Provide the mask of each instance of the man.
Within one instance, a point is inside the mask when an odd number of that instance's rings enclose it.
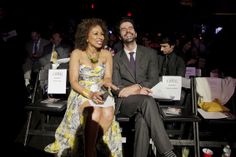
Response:
[[[163,35],[161,39],[160,44],[162,54],[158,55],[158,60],[159,76],[169,75],[176,76],[180,76],[184,77],[185,75],[185,63],[183,59],[179,56],[177,54],[175,48],[175,40],[174,36],[170,35]]]
[[[162,53],[163,54],[158,55],[158,61],[159,75],[160,77],[165,76],[180,76],[185,77],[185,71],[186,71],[185,67],[185,63],[182,57],[178,56],[175,48],[176,40],[174,36],[173,35],[165,34],[163,35],[162,35],[160,43],[160,49]],[[171,122],[169,123],[165,123],[165,128],[170,129],[176,128],[178,125],[179,124],[175,122]],[[185,98],[186,94],[185,90],[182,90],[181,93],[181,98]],[[164,105],[168,105],[173,104],[175,103],[171,101],[170,102],[166,101],[165,100]],[[174,136],[173,134],[169,134],[169,137]],[[161,104],[164,102],[158,102]],[[177,104],[179,103],[178,101]]]
[[[41,64],[41,69],[48,70],[52,68],[53,64],[55,64],[56,63],[58,59],[69,58],[72,47],[63,40],[62,32],[56,31],[52,33],[51,42],[47,45],[44,48],[44,54],[39,60]],[[48,87],[48,80],[46,80],[41,82],[40,83],[40,84],[43,90],[43,92],[45,95]],[[68,69],[69,64],[67,63],[62,63],[56,68],[59,69]]]
[[[154,86],[158,81],[158,71],[156,66],[157,60],[157,55],[156,51],[136,44],[137,34],[134,27],[134,22],[130,19],[122,19],[119,24],[120,37],[123,43],[123,49],[117,53],[114,57],[113,76],[113,83],[119,87],[119,91],[116,94],[116,113],[120,112],[121,113],[128,116],[135,116],[135,133],[134,150],[133,157],[147,157],[148,153],[149,143],[151,137],[154,143],[157,148],[158,152],[164,156],[169,157],[176,157],[172,150],[173,148],[166,133],[161,117],[160,117],[157,105],[155,101],[149,94],[151,92],[150,88]]]
[[[42,57],[44,48],[50,42],[42,37],[41,38],[41,33],[39,30],[35,29],[34,29],[30,31],[31,35],[31,39],[25,44],[25,49],[27,53],[26,60],[25,58],[25,62],[23,65],[24,76],[25,82],[25,86],[27,87],[29,96],[31,99],[32,90],[36,80],[37,74],[39,71],[41,67],[41,65],[39,61],[40,58]],[[30,99],[29,100],[31,101]]]
[[[27,57],[25,62],[23,66],[23,69],[25,73],[25,76],[31,73],[31,70],[33,73],[37,73],[39,70],[41,66],[39,62],[40,57],[43,55],[43,50],[46,45],[49,44],[49,41],[41,37],[41,34],[39,30],[32,30],[31,33],[31,40],[26,43],[25,48],[25,49],[27,53]]]
[[[51,64],[56,62],[57,58],[58,59],[68,58],[70,55],[71,50],[72,52],[72,47],[64,41],[63,37],[61,32],[57,31],[56,31],[52,33],[51,42],[52,43],[50,43],[44,47],[44,54],[39,60],[41,64],[43,69],[47,69],[51,68]],[[63,68],[66,69],[68,68],[68,64],[62,65],[61,64],[59,68]]]

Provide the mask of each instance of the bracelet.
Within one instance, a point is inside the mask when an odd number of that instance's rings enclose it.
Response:
[[[85,89],[80,93],[83,95],[83,96],[90,99],[91,96],[90,91],[91,90]]]

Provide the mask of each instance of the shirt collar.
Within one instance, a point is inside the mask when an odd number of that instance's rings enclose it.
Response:
[[[137,45],[133,50],[129,51],[125,49],[124,50],[127,56],[129,56],[130,51],[131,52],[134,52],[134,55],[136,55],[137,47]]]

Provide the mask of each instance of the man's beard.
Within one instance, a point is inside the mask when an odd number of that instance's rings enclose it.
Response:
[[[125,43],[131,43],[135,41],[137,39],[135,38],[129,38],[122,41]]]

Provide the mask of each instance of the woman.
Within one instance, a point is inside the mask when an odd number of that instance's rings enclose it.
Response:
[[[56,141],[45,148],[45,151],[53,153],[57,153],[58,156],[62,156],[70,151],[73,156],[91,157],[102,156],[122,157],[122,152],[121,148],[122,146],[120,129],[118,124],[114,118],[114,99],[110,96],[108,96],[110,104],[104,103],[106,99],[102,97],[104,92],[103,87],[109,90],[117,90],[118,88],[112,84],[112,57],[111,53],[103,48],[105,46],[107,39],[107,29],[105,23],[100,19],[93,18],[89,19],[85,19],[78,25],[75,37],[75,49],[71,54],[69,66],[69,76],[72,89],[68,99],[67,110],[63,119],[55,134]],[[96,153],[98,149],[99,155]]]

